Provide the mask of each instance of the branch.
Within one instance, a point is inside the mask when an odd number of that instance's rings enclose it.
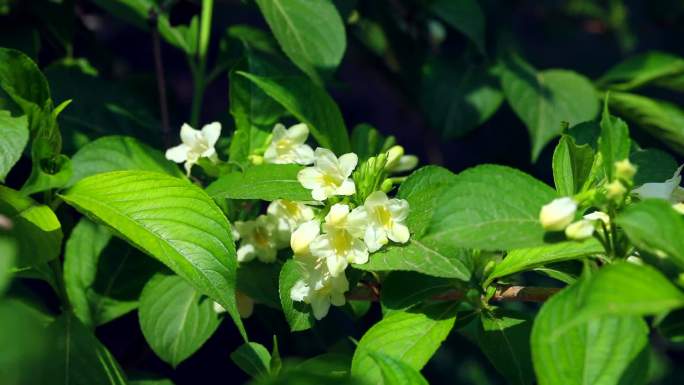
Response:
[[[497,286],[496,291],[490,300],[499,302],[508,301],[537,302],[543,302],[562,289],[558,288],[536,287],[514,286],[510,285],[506,286]],[[376,285],[367,285],[362,287],[358,287],[346,294],[348,300],[357,300],[378,301],[380,297],[380,293]],[[457,301],[465,298],[465,291],[453,290],[429,298],[436,301]]]

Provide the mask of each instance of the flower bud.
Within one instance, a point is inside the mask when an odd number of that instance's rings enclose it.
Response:
[[[570,239],[575,240],[583,240],[591,237],[594,231],[594,226],[591,220],[582,219],[573,223],[566,227],[565,231],[565,235]]]
[[[404,154],[404,149],[401,145],[396,145],[392,147],[387,151],[387,161],[385,167],[387,169],[391,169],[398,164],[399,160]]]
[[[596,222],[597,221],[601,221],[607,227],[611,226],[610,225],[610,219],[609,215],[604,212],[600,211],[594,211],[594,212],[584,215],[584,217],[583,218],[587,220]]]
[[[248,318],[252,315],[254,307],[254,300],[250,297],[236,290],[236,303],[238,311],[240,318],[244,319]]]
[[[575,216],[577,205],[573,199],[569,197],[564,197],[555,199],[551,202],[543,206],[540,212],[539,219],[545,230],[550,231],[561,231],[572,222]]]
[[[637,168],[629,161],[630,160],[626,158],[622,160],[615,162],[614,166],[615,168],[615,174],[617,178],[622,180],[631,182],[637,171]]]
[[[627,191],[624,185],[618,180],[614,180],[606,186],[606,198],[613,200],[618,200],[623,198]]]
[[[387,193],[392,190],[393,186],[393,183],[391,179],[388,178],[384,180],[381,185],[381,191]]]

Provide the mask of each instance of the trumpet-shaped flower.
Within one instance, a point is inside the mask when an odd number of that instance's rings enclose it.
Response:
[[[316,148],[314,156],[314,166],[306,168],[300,171],[298,175],[299,182],[306,188],[312,190],[312,198],[318,201],[322,201],[332,196],[339,195],[347,196],[355,194],[356,190],[354,182],[349,178],[357,164],[358,158],[356,154],[352,153],[345,154],[337,158],[332,151],[322,148]]]
[[[283,125],[279,123],[274,126],[271,143],[264,153],[264,160],[266,163],[287,164],[293,164],[310,165],[314,160],[314,153],[312,148],[305,143],[307,139],[309,131],[305,123],[301,123],[293,126],[288,129]]]
[[[314,213],[312,208],[302,203],[280,199],[270,203],[267,209],[267,213],[277,219],[278,225],[278,232],[279,240],[285,244],[289,242],[292,231],[300,224],[313,219]]]
[[[358,223],[353,223],[349,221],[349,206],[342,204],[335,204],[331,208],[326,218],[323,228],[325,233],[318,236],[311,242],[309,246],[311,254],[319,259],[324,260],[331,275],[335,277],[343,273],[349,263],[353,263],[362,264],[368,261],[368,250],[364,242],[353,235],[359,233]]]
[[[265,263],[271,263],[275,261],[278,247],[279,246],[277,230],[277,219],[269,215],[261,215],[254,220],[242,222],[243,221],[236,221],[235,226],[240,236],[240,246],[237,251],[237,258],[239,262],[248,262],[256,258]]]
[[[316,263],[315,260],[309,260],[315,263],[305,263],[301,264],[303,272],[303,278],[297,281],[290,291],[290,296],[293,301],[304,302],[311,305],[314,317],[319,320],[326,316],[329,310],[331,304],[337,306],[343,306],[346,302],[344,293],[349,290],[349,284],[344,274],[333,276],[327,269],[325,263]]]
[[[680,185],[682,177],[681,176],[682,169],[684,164],[677,169],[672,178],[669,179],[662,183],[646,183],[632,190],[632,194],[640,199],[655,198],[664,199],[673,202],[681,201],[684,197],[684,189]]]
[[[202,157],[208,158],[214,162],[218,160],[214,147],[220,135],[222,125],[218,122],[213,122],[202,127],[202,130],[196,130],[186,123],[182,125],[180,133],[182,144],[171,148],[167,150],[165,155],[167,159],[177,163],[183,163],[188,176],[190,175],[192,166]]]
[[[410,235],[408,227],[403,223],[408,216],[409,206],[406,200],[393,198],[389,199],[385,193],[381,191],[375,191],[366,198],[364,205],[356,208],[349,214],[349,222],[353,224],[352,229],[354,230],[362,228],[362,236],[366,245],[371,253],[378,250],[390,240],[400,243],[406,243],[409,239]]]
[[[545,230],[550,231],[559,231],[563,230],[573,221],[577,208],[577,204],[571,197],[564,197],[555,199],[541,208],[539,219]]]

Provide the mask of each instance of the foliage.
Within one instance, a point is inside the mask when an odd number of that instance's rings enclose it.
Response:
[[[259,26],[223,24],[213,0],[202,0],[183,24],[175,24],[185,2],[140,0],[74,2],[67,0],[30,5],[0,1],[0,18],[27,12],[43,24],[0,40],[0,104],[0,370],[3,384],[166,384],[201,352],[215,348],[232,375],[239,369],[254,384],[429,384],[434,365],[450,366],[445,356],[455,338],[464,338],[487,364],[504,382],[518,385],[587,384],[619,385],[657,383],[656,372],[682,342],[684,301],[684,188],[680,187],[684,144],[684,112],[676,103],[684,87],[684,59],[665,52],[648,52],[625,58],[595,80],[568,68],[537,68],[496,24],[497,4],[491,1],[400,1],[256,0],[231,6],[259,16]],[[425,114],[426,140],[463,138],[507,112],[527,130],[530,148],[514,148],[536,165],[527,172],[505,165],[479,164],[457,172],[437,165],[423,165],[392,136],[364,122],[349,130],[351,119],[336,100],[345,90],[339,69],[354,49],[377,60]],[[83,13],[82,3],[152,39],[157,78],[111,80],[102,70],[101,58],[82,56],[74,25]],[[192,104],[176,111],[168,106],[160,47],[186,57],[192,83]],[[634,36],[621,18],[622,1],[605,6],[569,0],[565,13],[591,16],[611,27],[623,49],[630,48]],[[228,101],[219,120],[206,124],[205,92],[220,78],[228,79]],[[134,353],[116,347],[106,330],[117,325],[134,328],[124,339],[145,341]],[[37,36],[57,47],[56,58],[27,43]]]

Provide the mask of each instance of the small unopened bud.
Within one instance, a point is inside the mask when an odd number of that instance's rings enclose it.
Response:
[[[399,160],[404,154],[404,149],[401,145],[396,145],[392,147],[387,151],[387,161],[385,167],[387,169],[391,169],[398,164]]]
[[[248,159],[253,165],[260,165],[264,163],[264,159],[263,156],[257,155],[250,155],[249,154]]]
[[[540,212],[539,219],[544,229],[548,231],[560,231],[565,229],[574,219],[577,208],[576,202],[570,197],[556,198],[551,202],[543,206]]]
[[[387,193],[392,190],[393,186],[393,183],[391,179],[388,178],[384,180],[381,185],[381,190],[386,193]]]
[[[681,214],[684,214],[684,203],[680,202],[681,203],[677,203],[672,206],[673,208],[674,209]]]
[[[613,200],[617,200],[621,199],[626,194],[627,190],[623,183],[618,180],[614,180],[606,186],[606,198]]]
[[[573,240],[583,240],[591,237],[594,231],[594,224],[588,220],[583,219],[573,223],[566,227],[565,232],[566,237]]]
[[[620,161],[615,162],[614,166],[615,168],[615,174],[617,178],[622,180],[631,182],[637,171],[637,169],[627,158]]]

